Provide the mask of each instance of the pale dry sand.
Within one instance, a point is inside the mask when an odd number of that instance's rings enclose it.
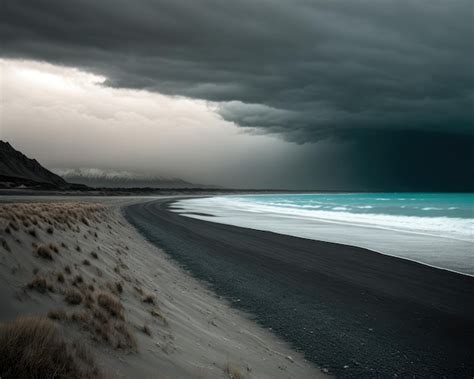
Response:
[[[315,378],[325,375],[270,332],[261,328],[245,315],[234,309],[223,299],[218,299],[211,291],[171,261],[163,251],[150,244],[125,221],[120,209],[123,204],[144,199],[59,199],[45,204],[46,199],[35,200],[43,204],[0,204],[0,316],[1,322],[8,322],[20,315],[47,315],[50,310],[64,310],[66,315],[55,321],[69,340],[81,340],[94,355],[98,366],[106,377],[161,378],[238,378],[238,372],[246,378]],[[93,314],[107,313],[97,301],[99,292],[110,293],[124,305],[124,317],[111,317],[104,327]],[[55,244],[59,252],[51,252],[52,260],[39,256],[32,245]],[[83,294],[82,304],[72,305],[66,303],[65,294],[71,287]],[[27,286],[36,277],[47,281],[45,292]],[[23,219],[16,217],[18,230],[8,226],[12,213],[23,214]],[[155,304],[143,302],[150,294]],[[57,280],[60,273],[65,277],[64,283]],[[71,267],[72,274],[65,273],[65,266]],[[77,283],[76,276],[82,276],[83,283]],[[120,283],[124,291],[118,291],[116,283]],[[143,331],[146,324],[150,335]],[[96,331],[99,325],[106,331]],[[95,207],[94,202],[106,204]]]

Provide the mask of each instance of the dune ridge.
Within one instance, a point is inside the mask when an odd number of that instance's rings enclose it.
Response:
[[[126,222],[121,213],[121,205],[138,200],[102,199],[100,204],[91,199],[85,199],[82,203],[63,201],[0,204],[0,297],[4,305],[0,311],[0,338],[10,338],[7,332],[25,324],[32,325],[31,329],[19,328],[37,336],[35,327],[48,332],[48,343],[56,342],[68,352],[68,369],[63,376],[92,377],[235,378],[314,378],[322,373],[270,333],[252,322],[170,261],[164,252],[148,243]],[[11,361],[0,357],[0,376],[9,377],[5,367],[11,367]],[[83,371],[85,361],[93,371]]]

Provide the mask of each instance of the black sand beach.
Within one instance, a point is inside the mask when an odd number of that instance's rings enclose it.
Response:
[[[203,221],[181,216],[168,210],[169,203],[175,201],[167,199],[127,206],[124,211],[128,220],[153,243],[165,249],[167,253],[198,277],[210,283],[217,294],[229,298],[236,307],[246,311],[260,323],[291,343],[294,348],[303,352],[309,360],[339,376],[356,377],[413,377],[472,377],[474,373],[474,278],[353,247],[304,239]]]

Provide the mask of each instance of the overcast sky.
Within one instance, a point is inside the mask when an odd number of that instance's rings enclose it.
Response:
[[[60,0],[4,0],[0,20],[2,68],[1,136],[51,167],[89,167],[146,172],[225,186],[371,190],[442,190],[473,189],[474,143],[474,73],[473,0],[380,0],[274,1],[88,0],[68,2],[67,6]]]

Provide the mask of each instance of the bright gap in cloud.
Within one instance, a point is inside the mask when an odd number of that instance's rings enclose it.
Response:
[[[244,132],[234,124],[223,120],[216,112],[219,108],[217,104],[181,97],[172,97],[146,91],[111,88],[103,85],[106,78],[72,68],[64,67],[33,61],[1,59],[0,63],[2,72],[2,89],[0,138],[9,141],[20,150],[44,163],[47,167],[62,168],[90,167],[102,169],[122,170],[179,178],[201,183],[240,187],[273,186],[285,172],[288,157],[297,155],[299,147],[271,136],[250,134]]]

